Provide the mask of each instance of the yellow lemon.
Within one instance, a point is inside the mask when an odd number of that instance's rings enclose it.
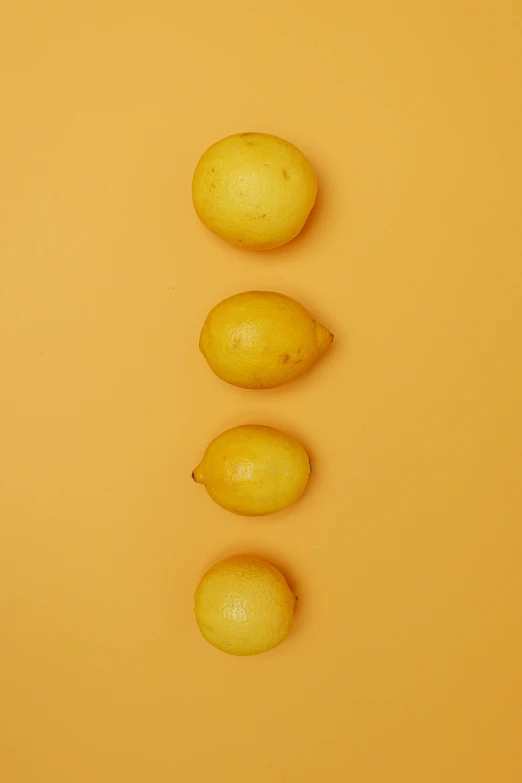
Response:
[[[316,200],[317,180],[311,165],[305,156],[291,143],[273,135],[258,133],[243,133],[230,136],[215,143],[203,154],[195,169],[192,186],[193,201],[197,214],[205,226],[220,237],[239,246],[258,249],[271,249],[287,243],[301,231]]]
[[[200,337],[200,348],[209,365],[216,375],[231,384],[244,388],[257,389],[277,387],[303,374],[331,344],[333,336],[326,327],[316,322],[303,306],[289,297],[278,293],[262,291],[252,291],[235,295],[221,302],[210,311],[203,326]]]
[[[269,563],[252,557],[233,557],[215,564],[203,577],[194,595],[196,620],[203,636],[209,643],[226,653],[247,656],[265,652],[279,645],[289,634],[293,621],[293,613],[296,599],[279,570]]]
[[[232,513],[248,516],[261,516],[279,511],[295,503],[304,491],[310,475],[310,460],[304,448],[293,438],[276,429],[259,425],[244,425],[227,430],[213,440],[207,448],[203,458],[192,474],[195,481],[204,485],[211,498],[219,505]]]

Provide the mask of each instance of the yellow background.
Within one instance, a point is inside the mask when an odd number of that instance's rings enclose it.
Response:
[[[521,94],[522,8],[518,2],[284,0],[39,2],[7,1],[1,9],[0,336],[1,346],[0,599],[0,777],[4,783],[204,783],[385,783],[519,783],[522,779],[522,487],[522,369]],[[318,207],[304,235],[280,251],[255,255],[225,245],[199,225],[189,198],[192,169],[206,146],[228,133],[254,130],[280,134],[303,148],[321,180]],[[215,379],[197,350],[199,329],[209,308],[228,294],[251,288],[274,289],[296,297],[336,333],[334,349],[306,378],[274,392],[241,392]],[[225,428],[244,422],[275,424],[301,437],[314,458],[312,486],[295,509],[256,523],[220,510],[189,477],[209,440]],[[202,641],[193,618],[192,593],[203,571],[218,558],[237,552],[262,554],[283,568],[300,599],[295,633],[280,649],[257,658],[238,659],[221,654]]]

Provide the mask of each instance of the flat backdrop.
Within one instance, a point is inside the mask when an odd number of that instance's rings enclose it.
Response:
[[[0,15],[0,235],[0,777],[4,783],[516,783],[522,781],[522,228],[522,6],[515,0],[377,0],[373,2],[247,0],[38,2],[6,0]],[[276,133],[296,143],[313,161],[321,185],[317,208],[303,236],[279,251],[253,255],[226,245],[201,227],[191,207],[191,175],[199,155],[220,136],[249,130]],[[245,392],[225,385],[212,375],[198,351],[199,330],[209,308],[229,294],[255,288],[281,291],[301,300],[337,336],[332,352],[308,377],[274,392]],[[301,438],[313,457],[313,481],[302,502],[286,513],[255,523],[220,510],[189,477],[209,440],[225,428],[245,422],[276,425]],[[228,658],[202,641],[193,618],[192,593],[206,567],[232,552],[262,555],[282,568],[299,597],[296,631],[277,651],[251,659]]]

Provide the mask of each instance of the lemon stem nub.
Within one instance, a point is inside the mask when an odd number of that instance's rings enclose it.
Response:
[[[201,465],[198,465],[194,470],[192,473],[192,478],[195,482],[199,484],[203,484],[204,482],[204,477],[201,469]]]

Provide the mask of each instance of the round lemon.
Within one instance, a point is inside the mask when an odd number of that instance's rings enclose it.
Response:
[[[276,248],[290,241],[301,231],[316,200],[317,180],[311,165],[305,156],[291,143],[273,135],[258,133],[243,133],[227,137],[212,145],[199,160],[193,176],[192,191],[194,207],[202,223],[221,238],[242,247],[258,249]]]
[[[227,430],[213,440],[207,448],[201,462],[191,475],[196,482],[204,485],[209,495],[218,505],[235,514],[249,516],[261,516],[277,512],[295,503],[304,491],[310,475],[310,460],[304,448],[293,438],[276,429],[259,425],[244,425]]]
[[[291,630],[296,599],[279,570],[269,563],[259,559],[244,556],[230,558],[215,564],[203,577],[194,595],[196,620],[203,637],[213,646],[226,653],[245,656],[266,652],[280,644],[287,636]]]
[[[316,322],[303,306],[291,298],[278,293],[262,291],[252,291],[235,295],[221,302],[210,311],[203,326],[200,337],[200,348],[210,367],[218,377],[235,386],[253,389],[273,388],[292,380],[307,371],[332,342],[333,336],[326,327]]]

